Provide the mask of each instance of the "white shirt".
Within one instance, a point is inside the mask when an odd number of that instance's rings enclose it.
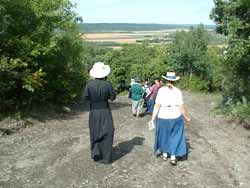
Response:
[[[143,88],[146,94],[147,94],[151,91],[150,90],[149,86],[145,85],[144,84]]]
[[[158,90],[157,98],[156,96],[155,104],[156,103],[161,105],[161,106],[158,113],[158,118],[165,119],[175,119],[181,116],[181,112],[179,108],[179,106],[183,105],[183,100],[181,91],[178,88],[174,87],[171,89],[170,89],[167,87],[163,87]]]

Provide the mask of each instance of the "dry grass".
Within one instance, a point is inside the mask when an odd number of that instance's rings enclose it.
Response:
[[[137,40],[143,37],[139,37],[127,34],[119,33],[94,33],[90,34],[86,34],[83,36],[86,41],[95,42],[108,42],[125,43],[136,43],[136,39]]]
[[[152,38],[160,38],[164,36],[169,35],[170,32],[175,32],[171,30],[163,30],[161,31],[137,31],[125,33],[114,32],[110,33],[91,33],[82,35],[82,36],[86,41],[93,42],[107,42],[126,43],[136,43],[137,40],[142,40]]]
[[[166,38],[170,38],[171,40],[171,35],[177,31],[180,31],[178,30],[161,30],[157,31],[139,31],[127,32],[127,33],[123,31],[116,31],[108,33],[87,33],[82,35],[82,37],[85,41],[90,42],[94,42],[107,43],[111,42],[121,44],[129,43],[129,44],[138,42],[138,40],[142,41],[147,39],[149,40],[156,39],[165,40]],[[224,48],[228,46],[224,44],[221,44],[217,45],[209,45],[209,47],[215,47]],[[162,42],[160,43],[151,43],[154,45],[162,44],[167,42]],[[185,30],[183,31],[187,31],[189,30]]]
[[[215,44],[211,45],[208,45],[209,48],[215,47],[222,48],[227,48],[229,46],[226,44]]]

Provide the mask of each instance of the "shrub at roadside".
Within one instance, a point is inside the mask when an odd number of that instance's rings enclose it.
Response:
[[[223,68],[224,78],[223,86],[222,90],[223,100],[222,102],[223,108],[228,108],[227,110],[235,116],[239,116],[242,118],[250,118],[249,108],[250,98],[250,73],[250,37],[250,18],[250,2],[246,0],[214,0],[215,6],[212,12],[211,17],[217,24],[217,32],[221,33],[229,37],[229,44],[224,54]]]
[[[77,24],[80,19],[72,10],[74,6],[67,0],[53,0],[49,1],[45,0],[2,0],[0,3],[0,68],[0,107],[2,112],[17,110],[21,109],[35,103],[53,102],[60,103],[67,103],[81,94],[80,90],[83,88],[84,80],[84,69],[82,57],[82,44],[80,36],[77,29]]]

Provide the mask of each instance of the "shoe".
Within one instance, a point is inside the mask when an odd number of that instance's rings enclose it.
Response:
[[[162,159],[165,161],[167,161],[168,158],[164,156],[162,156]]]
[[[155,156],[156,156],[156,158],[162,157],[162,153],[161,152],[157,152]]]
[[[162,158],[164,161],[167,161],[168,157],[167,153],[163,153]]]
[[[172,166],[176,166],[177,164],[177,160],[176,159],[172,159],[171,158],[170,163]]]

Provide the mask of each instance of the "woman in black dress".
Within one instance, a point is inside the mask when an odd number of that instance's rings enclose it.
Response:
[[[89,125],[90,136],[91,150],[91,157],[94,161],[98,161],[106,164],[112,162],[112,149],[114,133],[114,130],[112,114],[110,109],[108,100],[115,100],[116,94],[113,88],[111,83],[106,79],[110,72],[110,67],[101,62],[96,62],[90,71],[90,76],[95,79],[89,80],[85,88],[85,98],[90,102]]]

